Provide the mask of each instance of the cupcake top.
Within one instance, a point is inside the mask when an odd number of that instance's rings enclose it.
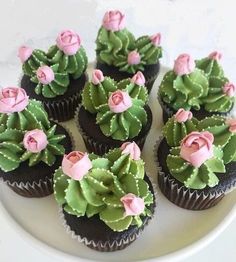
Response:
[[[209,88],[208,79],[203,71],[195,67],[195,63],[193,59],[190,55],[186,54],[181,54],[175,61],[173,70],[166,73],[160,85],[159,94],[162,100],[176,111],[181,108],[185,108],[183,109],[188,110],[192,109],[199,110],[202,103],[202,99],[206,97],[208,93]]]
[[[208,186],[209,187],[213,187],[220,183],[216,173],[225,173],[225,167],[224,163],[222,159],[223,155],[223,152],[221,148],[214,145],[214,138],[213,134],[207,131],[198,132],[194,131],[189,134],[183,138],[179,147],[172,147],[168,156],[167,157],[167,165],[170,172],[172,176],[182,183],[183,183],[185,187],[193,189],[203,189]]]
[[[220,61],[222,57],[222,54],[216,50],[208,55],[208,57],[203,58],[199,60],[196,60],[196,67],[204,71],[208,78],[215,77],[222,77],[224,76],[224,72],[222,66],[220,65]]]
[[[192,113],[181,108],[182,109],[179,109],[175,115],[168,119],[167,123],[164,126],[162,130],[164,136],[169,146],[179,146],[181,142],[182,139],[188,134],[194,131],[198,131],[198,121],[197,119],[193,117]]]
[[[162,56],[162,50],[160,46],[160,42],[161,36],[159,33],[155,35],[151,36],[143,36],[136,39],[135,38],[132,33],[128,31],[125,27],[125,16],[119,10],[115,10],[106,12],[104,16],[102,25],[98,32],[98,35],[96,41],[96,50],[97,58],[98,62],[118,67],[120,71],[127,72],[133,74],[139,70],[144,71],[144,66],[157,63],[159,58]]]
[[[94,70],[92,77],[92,82],[87,84],[84,89],[82,95],[82,105],[91,113],[96,113],[96,120],[103,134],[114,139],[122,141],[133,138],[138,135],[147,122],[147,115],[144,107],[147,102],[147,91],[145,86],[143,86],[145,81],[141,72],[139,72],[131,79],[127,79],[118,83],[108,77],[104,77],[100,70]]]
[[[14,87],[8,87],[0,90],[0,132],[1,130],[0,139],[1,143],[0,154],[0,168],[5,172],[11,171],[17,168],[24,161],[29,160],[29,166],[35,165],[41,161],[50,166],[54,164],[57,155],[63,155],[65,151],[63,146],[59,143],[66,136],[55,134],[56,129],[56,125],[52,126],[48,119],[48,115],[43,108],[40,102],[33,100],[29,100],[27,95],[24,90],[25,89]]]
[[[124,231],[131,225],[142,226],[141,216],[151,216],[151,211],[149,211],[148,206],[153,203],[153,195],[149,190],[148,184],[138,175],[129,171],[137,170],[140,163],[139,154],[140,150],[137,149],[137,145],[131,143],[122,146],[121,148],[111,151],[103,157],[99,157],[93,154],[89,154],[78,151],[74,151],[64,156],[61,167],[54,173],[54,193],[56,200],[63,208],[65,212],[79,217],[84,216],[90,217],[97,215],[109,227],[114,231]],[[120,160],[122,155],[125,156],[127,163],[125,168],[123,168],[124,159]],[[128,162],[132,163],[133,168],[128,167]]]

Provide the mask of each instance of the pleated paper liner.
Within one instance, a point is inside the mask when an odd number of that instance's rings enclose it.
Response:
[[[140,150],[142,150],[148,134],[151,128],[152,120],[152,114],[151,110],[148,106],[147,108],[147,112],[149,117],[148,121],[147,126],[145,129],[144,134],[140,135],[140,134],[132,139],[129,139],[125,141],[114,140],[109,143],[110,144],[102,142],[101,142],[86,133],[86,132],[81,126],[79,122],[79,118],[80,110],[84,110],[86,113],[86,110],[80,105],[77,109],[75,115],[75,119],[76,125],[82,137],[86,147],[89,152],[92,152],[99,155],[102,155],[106,153],[111,149],[119,147],[125,142],[131,141],[135,141],[136,143],[140,148]],[[89,118],[88,121],[90,121]]]
[[[181,183],[174,178],[169,172],[164,171],[162,166],[160,163],[158,155],[158,149],[161,148],[161,155],[165,155],[163,144],[163,139],[161,136],[156,143],[154,150],[155,158],[158,170],[158,184],[160,189],[165,196],[169,200],[176,205],[186,209],[193,210],[202,210],[210,208],[216,205],[222,198],[236,187],[236,162],[229,164],[227,169],[231,174],[228,180],[223,182],[221,180],[218,185],[212,188],[207,187],[206,189],[198,190],[187,188]],[[226,174],[222,174],[227,177],[227,172]]]
[[[69,214],[64,211],[61,206],[59,209],[59,216],[65,229],[67,234],[68,234],[74,239],[80,243],[84,244],[88,247],[95,250],[103,252],[111,252],[124,249],[126,247],[136,240],[141,234],[145,227],[150,221],[152,217],[145,217],[143,220],[144,224],[140,228],[136,227],[133,231],[129,232],[129,229],[125,230],[128,232],[123,233],[123,237],[119,237],[119,232],[117,232],[117,236],[113,240],[99,239],[90,239],[84,236],[81,236],[72,229],[67,220],[74,219],[72,220],[80,219],[75,216]],[[153,217],[156,212],[157,198],[157,194],[156,187],[152,180],[147,176],[147,181],[150,186],[150,188],[154,195],[154,204],[153,202],[152,207]],[[101,221],[97,218],[103,227],[107,227],[104,222]],[[89,219],[87,218],[84,223],[85,228]],[[92,225],[93,224],[89,224],[90,230]],[[79,231],[79,226],[78,229]]]

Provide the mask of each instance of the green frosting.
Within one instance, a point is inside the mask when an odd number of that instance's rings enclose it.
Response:
[[[100,107],[96,117],[97,124],[99,125],[102,132],[105,136],[111,137],[116,140],[124,141],[128,139],[131,139],[137,136],[140,132],[142,128],[146,125],[147,121],[147,114],[144,108],[145,103],[141,100],[137,99],[132,99],[132,106],[125,111],[121,113],[117,113],[111,112],[107,103]]]
[[[197,119],[193,117],[192,119],[180,123],[176,121],[175,116],[170,117],[167,122],[162,129],[163,135],[167,141],[168,145],[172,147],[175,147],[180,145],[180,143],[184,137],[193,131],[197,131],[198,129],[198,121]]]
[[[208,80],[203,71],[199,69],[195,69],[192,73],[185,75],[180,76],[176,75],[174,71],[170,71],[166,73],[161,83],[159,91],[160,96],[162,100],[174,109],[177,110],[180,108],[184,108],[185,110],[189,110],[192,108],[196,110],[199,110],[202,103],[202,99],[207,96],[209,87]]]
[[[224,93],[222,88],[225,84],[229,82],[227,78],[223,77],[211,76],[209,80],[209,91],[207,96],[202,99],[203,104],[206,111],[213,112],[226,112],[230,111],[233,106],[235,101],[235,96],[231,97]]]
[[[31,77],[31,81],[37,84],[35,88],[35,93],[39,95],[41,94],[45,97],[49,98],[53,98],[57,96],[62,95],[67,91],[69,84],[69,77],[67,73],[65,72],[59,72],[59,64],[57,64],[50,66],[54,73],[54,79],[51,83],[47,84],[42,84],[38,79],[35,70],[35,74]],[[42,65],[43,64],[39,65],[42,66]]]
[[[26,108],[22,111],[9,114],[6,114],[0,113],[0,125],[2,125],[6,128],[24,130],[30,130],[35,129],[37,128],[42,129],[43,127],[48,128],[50,127],[50,123],[48,119],[48,116],[41,103],[41,102],[34,100],[29,100],[29,103]]]
[[[46,53],[43,51],[38,49],[34,49],[30,57],[23,63],[22,67],[24,74],[30,76],[30,77],[33,76],[35,70],[37,70],[41,63],[45,64],[46,66],[49,62]]]
[[[8,172],[13,170],[17,168],[21,162],[20,159],[24,151],[23,148],[22,141],[24,136],[24,132],[23,131],[9,128],[10,129],[5,129],[5,126],[1,125],[0,128],[0,169],[4,171],[4,172]]]
[[[65,137],[65,135],[55,134],[56,129],[56,125],[54,125],[47,131],[44,133],[46,134],[48,143],[46,148],[45,149],[38,153],[34,153],[29,151],[25,151],[23,155],[21,156],[20,161],[24,161],[29,160],[29,166],[33,166],[37,164],[41,161],[45,163],[49,166],[51,166],[55,163],[57,154],[58,155],[64,155],[65,151],[65,150],[63,146],[59,144]]]
[[[214,136],[214,144],[221,147],[223,151],[223,159],[225,164],[227,164],[233,161],[236,161],[236,133],[230,132],[229,129],[229,125],[225,123],[227,118],[220,116],[213,115],[213,116],[205,118],[205,119],[199,122],[199,130],[206,131],[204,130],[211,132]]]
[[[97,85],[95,85],[91,82],[87,82],[82,92],[82,103],[85,109],[91,113],[96,113],[98,110],[100,105],[106,104],[108,100],[109,96],[109,94],[117,90],[117,85],[115,81],[109,77],[104,77],[104,81],[103,81]]]
[[[119,179],[126,175],[127,174],[131,174],[137,178],[139,178],[143,179],[144,177],[145,172],[144,168],[145,162],[141,159],[137,160],[133,160],[130,156],[129,154],[122,154],[122,150],[119,148],[115,148],[117,149],[110,150],[104,157],[106,158],[112,163],[111,170]]]
[[[62,51],[55,45],[54,45],[49,48],[47,55],[49,58],[50,63],[55,64],[59,64],[59,72],[65,72],[65,71],[69,74],[71,74],[74,79],[76,79],[80,77],[85,71],[87,67],[88,63],[88,59],[85,50],[81,45],[78,51],[77,51],[75,55],[67,55]]]
[[[184,184],[185,187],[193,189],[202,189],[207,186],[212,187],[216,186],[219,182],[219,180],[215,173],[225,173],[225,168],[223,160],[222,161],[223,154],[222,150],[218,147],[214,147],[214,153],[213,157],[204,162],[199,168],[193,166],[189,163],[180,157],[180,147],[174,147],[170,149],[170,153],[167,157],[167,165],[170,172],[173,177],[179,181]]]
[[[120,59],[124,58],[125,54],[128,54],[129,50],[133,50],[135,47],[135,39],[133,35],[126,29],[114,32],[106,30],[104,27],[101,27],[98,32],[97,38],[96,41],[96,48],[97,60],[102,63],[104,63],[110,65],[114,65],[115,62],[120,60]]]
[[[219,63],[216,59],[212,59],[212,58],[207,57],[199,60],[194,61],[196,62],[197,69],[198,68],[204,71],[208,78],[215,77],[222,77],[224,76],[224,72],[223,69]]]

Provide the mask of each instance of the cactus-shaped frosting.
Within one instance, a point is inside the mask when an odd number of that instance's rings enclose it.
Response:
[[[172,147],[176,147],[180,145],[180,143],[185,136],[193,131],[197,131],[198,129],[198,121],[196,118],[192,117],[192,113],[181,108],[182,109],[179,109],[175,115],[168,119],[167,123],[164,126],[162,130],[163,134],[163,135],[167,141],[168,145]]]
[[[142,128],[146,125],[147,121],[147,114],[144,108],[145,103],[141,100],[137,99],[133,99],[129,96],[128,92],[117,90],[111,94],[106,104],[100,107],[96,117],[97,124],[99,125],[102,132],[105,136],[111,137],[114,139],[122,141],[133,138],[139,134]]]
[[[56,125],[55,125],[45,132],[43,130],[37,129],[32,130],[28,131],[24,134],[23,144],[25,151],[23,155],[21,156],[20,161],[24,161],[29,160],[29,166],[33,166],[39,163],[39,162],[43,162],[47,164],[48,166],[52,166],[55,162],[56,160],[56,156],[65,154],[65,150],[64,147],[60,144],[59,144],[65,137],[65,135],[57,134],[55,134],[56,129]]]
[[[57,64],[50,66],[42,65],[41,63],[41,66],[35,71],[33,76],[31,77],[31,81],[37,84],[35,88],[35,93],[39,95],[41,94],[45,97],[49,98],[53,98],[57,96],[62,95],[67,91],[69,84],[69,77],[67,73],[68,72],[60,72],[59,69],[59,64]]]
[[[235,119],[227,118],[226,117],[213,115],[214,116],[208,117],[199,122],[199,130],[211,132],[214,136],[214,144],[221,147],[223,151],[223,159],[225,164],[227,164],[233,161],[236,161],[236,121]]]
[[[185,187],[195,189],[202,189],[207,186],[212,187],[216,186],[219,182],[219,180],[215,173],[225,173],[225,168],[224,163],[222,159],[223,155],[223,152],[220,147],[213,146],[214,137],[211,132],[205,131],[203,132],[193,132],[187,135],[182,141],[180,147],[174,147],[170,149],[170,153],[167,157],[167,165],[170,172],[172,176],[182,183],[183,183]]]
[[[80,77],[85,71],[88,63],[88,59],[85,50],[81,45],[81,41],[79,36],[75,32],[71,30],[66,30],[61,32],[58,36],[56,40],[56,45],[51,46],[48,51],[47,55],[51,64],[59,64],[59,72],[66,72],[72,75],[73,78],[76,79]]]
[[[40,65],[42,63],[46,65],[49,63],[47,56],[45,52],[39,49],[35,49],[33,50],[29,47],[25,46],[21,46],[18,51],[18,56],[20,59],[22,63],[22,67],[24,74],[31,77]]]
[[[7,87],[0,90],[0,124],[5,126],[5,128],[17,129],[24,130],[29,130],[37,128],[43,128],[41,127],[50,128],[50,123],[48,119],[48,116],[41,103],[35,100],[30,100],[24,90],[24,89],[16,87]]]
[[[0,169],[4,171],[4,172],[8,172],[13,170],[17,168],[21,162],[20,159],[24,151],[23,147],[21,142],[23,141],[24,133],[22,130],[10,129],[6,129],[5,126],[1,125],[0,128]]]
[[[112,164],[110,170],[119,178],[121,178],[127,174],[131,174],[136,177],[139,178],[144,178],[145,171],[144,170],[144,165],[145,165],[144,161],[140,158],[141,152],[139,148],[135,142],[129,142],[125,143],[119,148],[114,149],[109,151],[105,156]]]
[[[227,78],[224,77],[212,76],[209,79],[209,91],[207,96],[202,99],[205,110],[211,112],[221,112],[221,113],[230,111],[231,110],[233,106],[235,101],[236,87],[235,85],[229,82]]]
[[[220,60],[222,56],[222,54],[216,51],[214,51],[207,57],[204,58],[196,61],[196,67],[204,71],[208,78],[215,77],[222,77],[224,76],[224,72],[223,69],[219,63]]]
[[[189,110],[192,108],[196,110],[199,110],[202,103],[202,99],[207,96],[209,87],[208,80],[203,71],[199,69],[195,68],[195,64],[193,59],[187,54],[181,54],[175,61],[174,69],[166,73],[160,85],[159,94],[163,101],[172,107],[176,110],[180,108],[184,108],[185,110]]]

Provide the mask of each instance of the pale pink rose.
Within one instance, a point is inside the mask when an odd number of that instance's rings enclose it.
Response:
[[[161,39],[161,34],[159,33],[156,34],[151,36],[150,39],[152,41],[153,45],[157,47],[158,46],[160,45]]]
[[[89,158],[87,153],[85,153],[78,151],[73,151],[67,155],[64,156],[62,163],[62,169],[63,173],[72,178],[75,180],[82,180],[83,178],[88,172],[92,167],[92,163]]]
[[[144,200],[142,198],[138,197],[135,195],[131,193],[129,193],[125,195],[119,200],[123,203],[125,210],[125,216],[134,216],[142,214],[144,210],[145,206]]]
[[[55,76],[53,71],[50,67],[45,65],[46,66],[42,66],[37,69],[36,74],[39,81],[41,83],[45,85],[49,84],[50,83],[54,80]]]
[[[180,108],[175,115],[175,120],[180,123],[186,122],[187,120],[191,120],[193,115],[192,116],[192,112],[188,111],[186,111],[182,108]]]
[[[33,153],[38,153],[45,149],[46,148],[48,143],[46,134],[41,130],[37,129],[35,129],[25,133],[23,141],[23,144],[26,150]]]
[[[135,160],[139,160],[141,155],[141,152],[139,146],[134,142],[126,142],[121,145],[122,154],[129,154],[131,159]]]
[[[218,61],[222,58],[222,54],[220,52],[216,51],[215,51],[211,53],[210,53],[208,57],[211,59],[213,59],[217,61]]]
[[[125,18],[124,14],[117,10],[113,10],[115,11],[110,11],[106,12],[103,18],[103,22],[102,23],[104,28],[110,31],[116,32],[114,31],[119,31],[125,28]]]
[[[232,83],[229,82],[227,83],[223,86],[223,91],[226,95],[230,97],[235,96],[236,92],[236,86]]]
[[[29,102],[29,99],[24,89],[17,87],[8,87],[0,89],[0,113],[11,114],[9,113],[19,112],[23,111],[25,109]]]
[[[57,47],[67,55],[72,55],[76,54],[79,49],[81,45],[81,41],[79,35],[74,32],[75,31],[69,30],[64,30],[66,31],[62,31],[58,36],[56,40],[57,46]]]
[[[180,54],[175,61],[174,65],[174,69],[173,69],[176,74],[180,76],[187,74],[189,74],[194,71],[195,67],[195,63],[193,58],[190,55],[186,54]]]
[[[95,69],[92,74],[92,78],[91,82],[95,85],[97,85],[104,81],[104,79],[103,72],[101,70],[97,69]]]
[[[145,85],[145,78],[142,72],[140,71],[139,71],[132,77],[131,82],[138,85],[143,86]]]
[[[233,133],[236,133],[236,119],[230,118],[232,119],[228,119],[227,118],[226,123],[229,127],[229,131]]]
[[[25,46],[21,46],[18,50],[18,56],[20,59],[22,63],[23,63],[29,59],[29,58],[32,54],[33,50],[29,47]]]
[[[113,92],[110,96],[108,101],[108,105],[111,111],[115,113],[120,113],[125,111],[132,106],[132,102],[131,98],[127,92],[121,91],[120,90]]]
[[[134,65],[139,64],[141,60],[140,55],[136,50],[132,51],[128,54],[128,64],[130,65]]]
[[[200,167],[206,160],[210,159],[213,155],[213,144],[214,138],[213,134],[207,131],[203,131],[205,132],[192,132],[189,134],[182,140],[181,145],[180,156],[185,160],[195,167]]]

